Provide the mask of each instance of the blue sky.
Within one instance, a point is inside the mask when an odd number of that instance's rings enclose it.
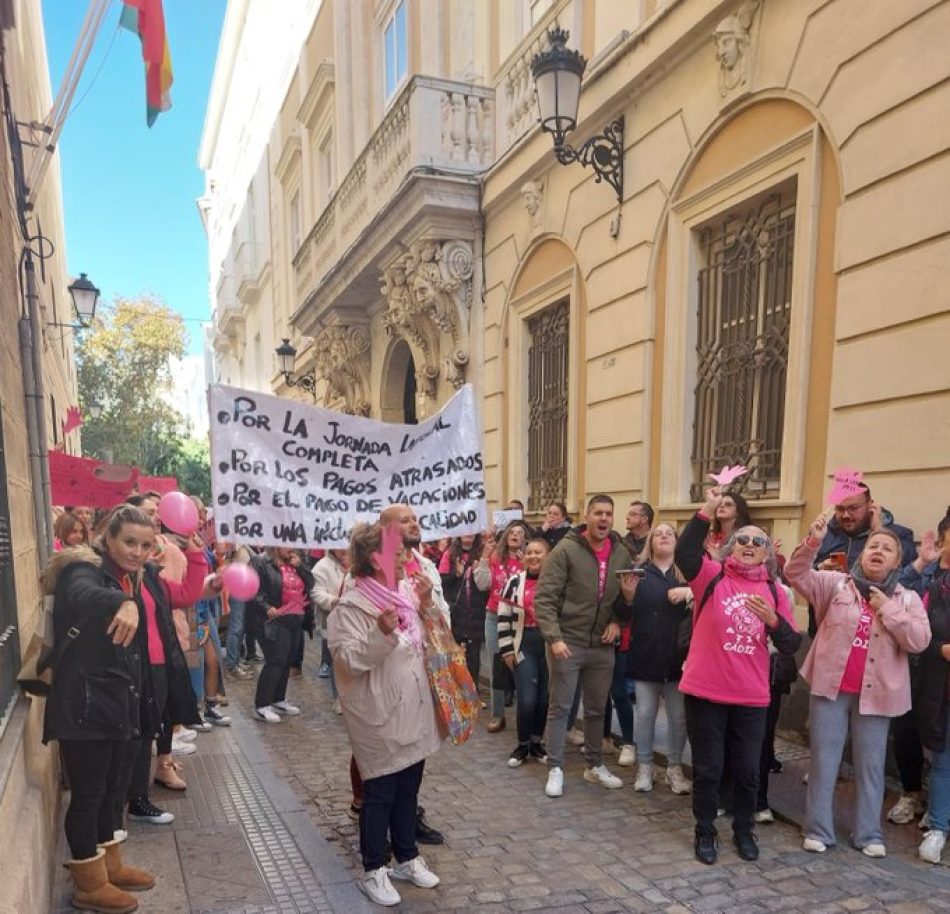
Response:
[[[197,154],[226,0],[164,0],[164,8],[173,66],[172,109],[160,115],[152,129],[146,127],[144,73],[138,37],[124,29],[117,31],[122,0],[113,0],[87,63],[60,140],[60,146],[68,267],[71,276],[85,271],[103,292],[103,301],[150,292],[187,318],[210,318],[207,284],[207,245],[195,201],[203,191],[203,177],[197,165]],[[88,4],[85,0],[42,0],[52,87],[54,97],[76,41]],[[192,354],[201,351],[200,324],[188,320]]]

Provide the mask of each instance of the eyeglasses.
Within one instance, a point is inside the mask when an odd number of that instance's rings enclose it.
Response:
[[[766,546],[769,540],[765,537],[756,535],[752,536],[742,534],[736,535],[736,543],[741,546],[748,546],[750,543],[757,548],[762,548]]]
[[[836,505],[834,510],[836,515],[850,515],[858,513],[867,508],[869,501],[865,501],[857,505],[846,506],[844,505]]]

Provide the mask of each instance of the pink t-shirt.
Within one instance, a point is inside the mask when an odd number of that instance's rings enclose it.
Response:
[[[147,587],[143,587],[141,591],[142,601],[145,610],[149,661],[151,665],[164,665],[166,659],[164,647],[157,621],[156,606],[153,598]]]
[[[279,615],[304,615],[305,593],[304,583],[292,565],[284,565],[280,568],[282,576],[282,598],[283,602],[279,610]]]
[[[602,599],[605,592],[609,559],[611,551],[612,543],[608,537],[603,543],[599,549],[593,549],[593,551],[598,563],[598,598]]]
[[[770,702],[768,637],[765,624],[746,607],[746,600],[755,593],[771,605],[775,602],[768,584],[768,574],[764,566],[742,569],[731,559],[726,559],[726,572],[703,607],[698,607],[707,586],[719,574],[720,563],[704,556],[700,573],[688,583],[694,595],[693,633],[680,684],[681,692],[718,703],[766,708]],[[777,613],[797,630],[784,588],[777,585]]]
[[[860,694],[866,664],[872,624],[872,612],[868,601],[862,600],[860,617],[838,692],[849,694]]]
[[[526,577],[524,585],[524,608],[525,612],[524,625],[527,628],[537,628],[537,620],[534,608],[534,602],[538,579],[537,577]]]
[[[490,560],[491,578],[491,591],[486,607],[487,611],[491,613],[497,613],[498,605],[506,585],[509,579],[523,570],[523,563],[515,557],[509,557],[503,564],[493,555]]]

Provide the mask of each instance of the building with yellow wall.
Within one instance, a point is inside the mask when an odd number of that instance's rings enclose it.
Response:
[[[819,509],[836,466],[862,468],[877,498],[917,531],[933,524],[946,506],[950,398],[947,209],[950,174],[946,121],[950,3],[940,0],[871,4],[842,0],[642,0],[634,4],[601,0],[366,0],[348,3],[324,1],[298,39],[258,173],[267,188],[267,249],[249,272],[242,264],[240,235],[231,238],[214,294],[220,373],[294,396],[272,354],[285,336],[298,351],[293,381],[312,372],[315,399],[329,406],[393,421],[413,421],[436,410],[462,382],[473,382],[481,399],[489,494],[496,504],[518,496],[535,512],[560,499],[575,513],[595,491],[653,502],[666,519],[682,520],[699,498],[707,473],[728,462],[752,466],[745,490],[756,516],[789,545]],[[531,64],[557,23],[587,60],[574,145],[624,118],[622,199],[587,167],[557,163],[550,135],[539,128]]]
[[[35,629],[41,602],[39,579],[46,531],[37,522],[33,493],[43,494],[42,473],[35,472],[41,453],[54,446],[79,454],[79,432],[71,432],[63,442],[61,424],[68,408],[78,404],[72,330],[63,325],[72,321],[57,153],[42,183],[34,185],[33,208],[26,209],[27,171],[48,139],[35,125],[44,122],[52,106],[41,6],[28,0],[0,3],[0,24],[3,130],[0,139],[0,337],[0,849],[0,912],[36,912],[49,910],[60,823],[61,797],[56,748],[41,745],[44,700],[23,698],[14,684],[22,652]],[[31,265],[35,282],[35,320],[30,320],[28,273]],[[29,427],[35,417],[38,437],[31,443]],[[43,404],[30,417],[30,400]]]

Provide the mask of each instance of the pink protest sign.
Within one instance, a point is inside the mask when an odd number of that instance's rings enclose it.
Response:
[[[736,466],[725,465],[721,470],[716,473],[709,474],[712,479],[721,486],[725,486],[731,483],[748,472],[748,468],[742,465],[734,465]]]
[[[848,498],[863,492],[861,485],[863,478],[863,473],[856,469],[843,467],[835,471],[834,478],[834,484],[827,497],[827,504],[835,505]]]
[[[138,471],[135,467],[105,464],[97,460],[70,455],[57,451],[49,451],[49,462],[52,502],[58,505],[84,505],[104,509],[109,509],[124,501],[138,480]]]
[[[397,557],[404,547],[401,529],[397,524],[382,527],[381,534],[381,551],[373,553],[373,557],[378,562],[386,580],[387,588],[393,591],[397,590],[396,570]]]

